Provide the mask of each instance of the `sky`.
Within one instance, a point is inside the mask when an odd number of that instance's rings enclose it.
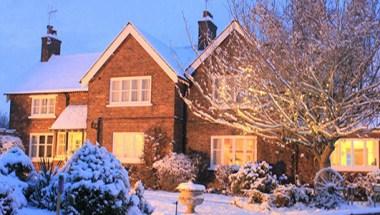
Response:
[[[32,71],[33,66],[39,62],[41,49],[41,36],[46,35],[46,26],[49,22],[48,10],[57,9],[56,13],[50,18],[50,22],[58,32],[58,37],[62,42],[61,55],[81,53],[102,52],[107,46],[129,21],[142,30],[171,45],[190,45],[189,35],[193,38],[197,37],[198,26],[197,21],[201,18],[202,12],[206,8],[205,0],[80,0],[0,0],[0,102],[0,112],[9,112],[9,104],[3,94],[20,86]],[[208,0],[207,8],[214,16],[214,21],[218,28],[218,33],[224,29],[232,19],[229,10],[227,0]]]

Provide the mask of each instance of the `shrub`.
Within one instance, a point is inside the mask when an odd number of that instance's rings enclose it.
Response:
[[[8,175],[13,172],[15,172],[16,176],[21,180],[25,181],[27,178],[29,173],[33,171],[34,171],[34,167],[30,159],[20,148],[16,147],[12,147],[12,148],[5,152],[4,154],[0,155],[0,172],[4,175]]]
[[[133,210],[133,211],[136,211],[136,208],[144,214],[148,214],[149,215],[153,213],[153,208],[147,201],[144,197],[144,194],[145,190],[143,185],[141,181],[137,181],[139,182],[136,182],[133,189],[131,193],[131,202],[132,206],[130,207],[129,212]]]
[[[230,188],[233,193],[242,193],[248,190],[256,189],[264,193],[271,193],[276,187],[278,183],[276,176],[271,173],[271,166],[267,162],[263,161],[262,162],[252,163],[248,163],[240,167],[238,172],[229,176]]]
[[[4,153],[10,149],[14,147],[17,147],[24,151],[25,151],[24,147],[20,138],[16,136],[8,134],[6,135],[0,135],[0,154]]]
[[[43,208],[48,208],[48,206],[51,210],[53,208],[49,207],[47,202],[45,201],[53,201],[50,198],[52,194],[47,192],[50,189],[47,189],[54,177],[56,177],[58,172],[58,167],[61,165],[62,161],[58,162],[55,166],[54,161],[42,158],[39,163],[39,167],[40,171],[32,176],[29,181],[28,181],[31,194],[29,198],[31,204],[36,207]],[[54,194],[55,196],[55,191]]]
[[[368,173],[364,175],[360,174],[346,174],[344,175],[346,184],[346,187],[352,189],[353,193],[351,193],[350,197],[346,190],[346,198],[350,198],[350,200],[359,201],[368,201],[372,203],[379,200],[379,196],[376,196],[376,193],[373,192],[373,184],[380,184],[380,171],[374,171]]]
[[[12,195],[13,190],[4,184],[1,184],[0,189],[0,214],[5,215],[11,215],[16,214],[17,210],[17,206],[16,208],[13,202],[14,202]]]
[[[171,153],[173,154],[168,155],[162,159],[153,163],[153,167],[156,171],[158,182],[160,188],[165,190],[174,191],[178,184],[192,180],[196,179],[196,173],[197,171],[192,162],[190,158],[183,154]]]
[[[280,185],[272,192],[274,193],[270,195],[270,205],[277,207],[288,207],[292,206],[296,203],[300,202],[305,204],[309,204],[312,201],[313,197],[313,190],[310,188],[303,186],[298,186],[291,184],[288,185]]]
[[[209,183],[212,179],[212,175],[209,170],[209,164],[210,160],[208,155],[206,153],[192,150],[190,149],[188,155],[192,162],[192,163],[196,170],[197,171],[196,176],[196,182],[201,184],[205,184]]]
[[[267,201],[267,196],[261,192],[257,190],[251,190],[246,193],[248,197],[248,202],[252,204],[252,203],[256,203],[259,204],[263,203]]]
[[[83,147],[78,150],[67,163],[61,172],[65,177],[65,190],[63,196],[63,204],[65,208],[65,213],[72,214],[124,214],[128,212],[129,196],[129,190],[130,186],[127,172],[116,158],[103,147],[89,143],[85,143]]]
[[[167,155],[172,151],[172,144],[170,138],[168,137],[166,132],[164,131],[159,127],[154,127],[149,129],[146,133],[145,137],[144,150],[143,156],[144,164],[149,167],[152,167],[154,162],[155,162],[163,158]]]
[[[229,179],[230,175],[231,175],[238,172],[239,168],[238,166],[232,165],[221,165],[217,167],[215,171],[215,178],[217,183],[216,188],[224,193],[228,193],[230,190],[230,183]]]

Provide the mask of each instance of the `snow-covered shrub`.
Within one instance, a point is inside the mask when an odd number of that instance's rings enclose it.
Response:
[[[0,156],[0,170],[1,174],[5,175],[9,175],[10,173],[15,172],[18,177],[22,180],[26,180],[27,177],[30,172],[34,171],[34,167],[29,157],[25,154],[23,150],[17,147],[13,147],[1,155]]]
[[[200,184],[206,184],[210,182],[210,179],[212,179],[212,175],[209,170],[209,165],[210,161],[209,157],[206,153],[198,151],[195,151],[191,149],[189,149],[189,151],[188,155],[192,162],[192,163],[196,170],[197,171],[196,176],[195,182],[199,183]]]
[[[192,180],[196,178],[197,171],[189,157],[183,154],[171,153],[171,154],[158,161],[153,164],[153,168],[155,169],[158,181],[159,187],[165,190],[174,191],[178,184]]]
[[[313,197],[313,191],[312,189],[305,186],[297,186],[293,184],[289,184],[287,185],[280,185],[272,192],[274,193],[270,195],[270,205],[277,207],[288,207],[292,206],[296,203],[301,203],[308,204],[312,201]]]
[[[230,175],[238,172],[239,170],[239,166],[233,165],[221,165],[217,167],[215,171],[215,176],[216,184],[217,182],[216,188],[224,193],[228,193],[230,189],[230,183],[229,179]]]
[[[6,185],[4,184],[0,184],[0,214],[5,215],[11,215],[16,214],[17,210],[17,207],[15,207],[14,202],[12,195],[13,190]]]
[[[13,172],[8,175],[4,175],[0,174],[0,187],[5,187],[9,188],[9,194],[12,198],[13,200],[12,204],[14,208],[21,208],[27,205],[27,200],[24,194],[28,188],[28,184],[27,183],[22,181],[16,176],[15,172]]]
[[[0,154],[1,154],[7,151],[11,148],[16,147],[14,146],[18,147],[24,151],[25,151],[24,147],[20,138],[16,136],[8,134],[4,135],[0,134]]]
[[[346,192],[346,198],[350,198],[351,200],[358,201],[369,201],[370,204],[374,201],[380,201],[379,197],[373,190],[373,184],[380,184],[380,171],[378,170],[376,171],[370,172],[364,175],[360,174],[348,174],[344,175],[347,189],[350,188],[353,193],[348,194],[348,189]]]
[[[252,204],[254,203],[259,204],[260,204],[267,201],[267,195],[257,190],[251,190],[247,192],[246,193],[247,197],[248,195],[248,202]]]
[[[256,189],[264,193],[271,193],[276,187],[278,183],[277,181],[277,177],[271,173],[271,167],[265,160],[260,162],[252,163],[248,163],[240,167],[238,172],[229,176],[230,186],[231,192],[236,193],[242,193],[248,190]]]
[[[143,156],[144,164],[149,167],[152,167],[154,162],[155,162],[163,158],[167,155],[172,151],[172,142],[165,131],[159,127],[153,127],[148,130],[145,134],[144,151]]]
[[[124,214],[128,211],[130,183],[129,185],[128,173],[117,159],[103,147],[87,142],[75,153],[63,168],[60,174],[64,174],[65,188],[63,196],[63,204],[65,209],[65,213],[72,214]]]
[[[55,164],[53,160],[41,159],[39,165],[39,172],[35,172],[30,178],[28,182],[31,194],[30,193],[29,200],[30,202],[33,206],[41,208],[49,208],[48,203],[50,200],[47,202],[46,198],[48,198],[52,197],[49,190],[52,188],[47,188],[50,184],[53,179],[57,174],[59,169],[57,168],[61,165],[61,161],[56,164]],[[55,196],[55,191],[54,194]]]
[[[144,197],[144,194],[145,190],[143,185],[141,181],[137,181],[139,182],[136,182],[132,190],[130,200],[131,198],[131,205],[129,209],[129,213],[132,211],[136,211],[136,208],[138,208],[137,212],[138,211],[139,211],[144,214],[148,214],[146,215],[152,214],[154,210],[153,208],[147,201]]]

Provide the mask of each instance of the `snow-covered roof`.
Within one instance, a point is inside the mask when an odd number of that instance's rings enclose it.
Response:
[[[56,120],[53,124],[51,128],[52,129],[57,130],[78,129],[86,129],[87,125],[86,126],[87,116],[87,105],[70,105],[65,108],[65,109]]]
[[[27,80],[6,94],[17,94],[36,93],[59,92],[88,91],[86,87],[81,86],[80,81],[81,76],[86,73],[99,56],[101,53],[91,53],[87,54],[80,54],[61,56],[53,55],[48,62],[40,62],[29,72],[25,78]]]

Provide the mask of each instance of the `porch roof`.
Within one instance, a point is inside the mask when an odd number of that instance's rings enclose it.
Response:
[[[53,124],[51,128],[51,129],[56,130],[67,130],[82,129],[86,129],[87,111],[87,105],[70,105],[65,108],[65,109],[59,116]]]

